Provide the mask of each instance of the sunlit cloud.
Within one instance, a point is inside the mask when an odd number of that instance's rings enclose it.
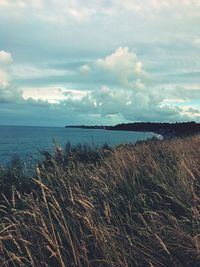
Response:
[[[8,52],[2,50],[1,52],[0,50],[0,103],[4,103],[18,101],[21,99],[21,91],[12,84],[10,70],[11,65],[13,61],[12,59],[12,55]]]
[[[139,120],[165,121],[192,120],[200,120],[199,114],[200,106],[200,62],[199,58],[200,40],[199,32],[200,16],[200,0],[146,0],[142,1],[136,0],[85,1],[77,0],[32,0],[28,1],[20,0],[0,0],[0,14],[1,18],[0,29],[0,123],[25,120],[28,124],[29,118],[40,124],[51,122],[55,117],[60,125],[72,122],[98,124]]]

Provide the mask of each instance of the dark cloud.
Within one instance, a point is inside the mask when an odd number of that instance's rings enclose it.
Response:
[[[129,121],[135,120],[154,121],[199,120],[200,95],[199,30],[200,19],[197,15],[200,10],[196,0],[184,1],[149,0],[141,1],[130,0],[118,1],[93,1],[87,0],[83,3],[79,0],[56,0],[48,1],[44,0],[16,1],[4,0],[0,5],[0,31],[1,49],[5,50],[3,54],[4,63],[0,62],[0,123],[38,124],[61,125],[68,123],[113,123],[118,120]],[[48,87],[52,102],[45,101],[46,93],[42,94],[43,89],[47,91]],[[54,99],[54,93],[64,98]],[[23,92],[27,93],[29,99],[24,99]],[[54,88],[61,88],[59,94]],[[37,97],[37,91],[42,95]],[[23,70],[19,72],[19,65]]]

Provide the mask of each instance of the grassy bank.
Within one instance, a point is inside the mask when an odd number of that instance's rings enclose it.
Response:
[[[68,146],[64,157],[58,150],[54,157],[44,153],[45,158],[44,162],[36,166],[36,177],[27,177],[18,161],[0,171],[1,182],[0,225],[0,266],[78,266],[111,266],[115,267],[134,266],[147,266],[151,267],[164,266],[200,266],[200,135],[188,138],[157,141],[140,142],[134,145],[124,145],[111,149],[107,147],[95,151],[84,148],[74,149]]]

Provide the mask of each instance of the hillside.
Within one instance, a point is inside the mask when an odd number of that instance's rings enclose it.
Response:
[[[163,137],[168,139],[174,137],[186,136],[193,135],[199,133],[200,133],[200,123],[191,122],[173,123],[163,123],[143,122],[137,122],[133,123],[126,123],[118,124],[114,126],[88,126],[84,125],[66,126],[66,128],[72,128],[93,129],[113,130],[120,131],[134,131],[149,132],[153,132],[162,135]]]
[[[160,141],[156,140],[139,142],[134,145],[121,145],[112,149],[105,146],[97,151],[80,146],[75,148],[68,146],[64,152],[57,149],[53,157],[46,152],[44,162],[35,166],[36,175],[31,178],[26,176],[20,163],[16,161],[7,167],[0,169],[1,202],[0,211],[0,256],[1,266],[49,266],[110,267],[139,266],[143,267],[174,266],[200,266],[200,135],[191,137]]]

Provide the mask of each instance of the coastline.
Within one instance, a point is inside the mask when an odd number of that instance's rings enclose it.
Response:
[[[169,139],[173,138],[180,137],[188,136],[200,133],[200,123],[191,122],[171,123],[158,123],[142,122],[140,123],[136,122],[136,123],[119,124],[114,126],[105,126],[99,125],[101,126],[95,125],[96,126],[78,125],[73,125],[65,126],[65,128],[71,128],[92,129],[110,130],[115,131],[126,131],[145,132],[152,132],[159,135],[163,137],[163,139]]]

